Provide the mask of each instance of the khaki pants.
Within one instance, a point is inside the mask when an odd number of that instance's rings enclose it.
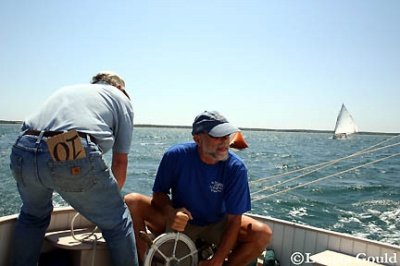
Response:
[[[222,236],[225,231],[227,224],[227,217],[226,217],[219,222],[217,222],[217,223],[205,226],[201,226],[193,225],[188,223],[183,233],[190,237],[195,244],[198,239],[200,239],[208,243],[209,244],[214,244],[218,246],[219,243]],[[168,232],[172,231],[169,229],[167,229],[167,233]]]

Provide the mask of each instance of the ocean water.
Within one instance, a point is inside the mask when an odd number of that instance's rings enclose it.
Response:
[[[385,159],[385,157],[400,153],[400,137],[381,135],[356,135],[346,140],[332,140],[330,134],[321,133],[253,131],[244,130],[243,133],[249,145],[248,149],[241,151],[235,151],[245,162],[249,170],[249,179],[252,196],[252,213],[259,214],[327,229],[356,235],[393,244],[400,245],[400,155]],[[190,129],[180,128],[135,128],[131,150],[127,181],[121,193],[125,194],[133,191],[150,195],[153,181],[160,160],[165,150],[174,143],[191,141]],[[19,132],[19,125],[0,125],[0,216],[17,213],[21,204],[14,181],[9,169],[9,155],[11,147]],[[380,150],[345,159],[314,172],[307,174],[312,168],[304,170],[304,168],[342,158],[373,146],[384,141],[387,141],[376,147],[387,147]],[[66,204],[61,197],[54,194],[54,206],[65,206]],[[383,160],[376,163],[358,167],[376,160]],[[112,155],[108,154],[105,159],[110,162]],[[352,167],[357,169],[344,172]]]

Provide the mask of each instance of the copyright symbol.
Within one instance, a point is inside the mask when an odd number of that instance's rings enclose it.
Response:
[[[296,252],[292,254],[290,258],[292,263],[295,265],[301,265],[304,261],[304,255],[300,252]]]

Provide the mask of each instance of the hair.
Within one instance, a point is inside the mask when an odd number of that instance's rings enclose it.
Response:
[[[125,88],[125,83],[123,79],[117,74],[113,72],[109,71],[102,71],[92,77],[92,79],[91,83],[94,84],[99,83],[103,83],[111,85],[117,87],[121,87]]]

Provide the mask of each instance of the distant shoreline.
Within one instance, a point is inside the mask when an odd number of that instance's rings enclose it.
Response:
[[[240,127],[241,130],[246,131],[263,131],[278,132],[309,133],[326,133],[333,134],[333,130],[322,130],[300,129],[279,129],[257,128],[250,128]],[[192,126],[172,125],[164,125],[142,124],[136,124],[135,127],[157,128],[186,128],[190,129],[191,127]],[[363,132],[359,132],[356,134],[363,135],[399,135],[400,133],[375,132],[370,132],[367,131]]]
[[[241,127],[240,129],[244,131],[263,131],[278,132],[311,133],[326,133],[333,134],[333,130],[320,130],[298,129],[279,129],[257,128],[247,128]],[[192,126],[174,125],[164,125],[142,124],[135,124],[135,127],[144,128],[186,128],[190,129],[191,127]],[[364,131],[366,132],[359,132],[356,134],[365,135],[399,135],[400,133],[396,133],[376,132],[370,132]],[[22,124],[22,121],[2,120],[0,120],[0,124]]]
[[[18,121],[4,120],[0,120],[0,124],[22,124],[22,121]]]

